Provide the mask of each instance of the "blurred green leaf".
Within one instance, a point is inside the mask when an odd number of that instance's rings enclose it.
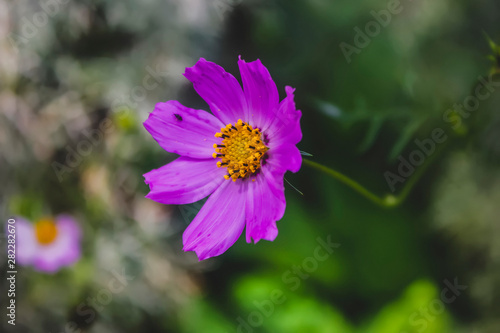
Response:
[[[450,317],[445,308],[446,306],[440,299],[440,293],[436,286],[427,280],[417,280],[408,287],[400,298],[392,303],[385,306],[379,313],[361,332],[372,333],[416,333],[424,331],[430,333],[445,333],[450,332]],[[436,307],[436,304],[441,305]]]

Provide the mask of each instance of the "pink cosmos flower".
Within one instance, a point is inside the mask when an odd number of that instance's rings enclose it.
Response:
[[[249,244],[253,238],[255,243],[262,239],[273,241],[277,235],[276,221],[281,219],[285,210],[284,175],[287,170],[296,172],[300,169],[302,158],[296,145],[302,138],[300,123],[301,112],[295,108],[294,89],[288,86],[284,89],[287,96],[280,102],[277,88],[268,71],[259,60],[247,63],[240,58],[238,62],[243,84],[243,89],[237,80],[218,65],[201,58],[192,68],[186,68],[185,77],[192,82],[196,91],[209,105],[212,113],[188,108],[175,101],[159,103],[144,123],[145,127],[162,148],[169,152],[181,155],[174,161],[144,175],[146,184],[150,185],[150,192],[146,197],[163,204],[186,204],[195,202],[210,195],[205,204],[183,234],[184,251],[195,251],[200,260],[222,254],[237,241],[246,225],[246,240]]]
[[[33,265],[36,270],[50,273],[54,273],[62,267],[71,265],[79,260],[80,256],[80,245],[81,231],[76,221],[70,215],[59,215],[55,219],[47,218],[42,219],[33,224],[21,218],[16,218],[15,228],[16,242],[16,263],[24,266]]]

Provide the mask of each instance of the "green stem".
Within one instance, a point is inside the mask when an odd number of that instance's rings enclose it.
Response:
[[[308,165],[326,174],[350,187],[357,192],[373,202],[379,205],[383,206],[388,207],[386,200],[382,199],[368,190],[357,182],[339,172],[335,170],[318,163],[310,160],[304,159],[303,162]]]
[[[397,196],[390,194],[381,197],[373,193],[357,182],[343,174],[331,168],[310,160],[304,159],[303,162],[309,166],[323,172],[328,175],[346,185],[374,203],[383,207],[390,208],[400,205],[407,197],[411,191],[425,172],[428,167],[444,148],[446,144],[440,147],[436,152],[425,161],[424,165],[420,166],[415,173],[406,183],[404,187]]]

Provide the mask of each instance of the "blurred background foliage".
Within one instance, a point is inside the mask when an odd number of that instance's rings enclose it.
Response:
[[[493,54],[484,33],[500,42],[500,3],[493,0],[401,1],[402,11],[348,62],[339,45],[344,42],[354,46],[355,30],[374,20],[370,12],[388,9],[388,1],[208,0],[159,1],[63,0],[0,0],[0,210],[4,219],[18,214],[34,221],[46,215],[72,213],[84,229],[83,258],[74,266],[48,276],[27,268],[18,268],[17,326],[3,325],[10,332],[355,332],[378,333],[448,332],[493,333],[500,332],[500,207],[500,119],[498,90],[492,93],[457,131],[442,119],[445,111],[464,101],[480,75],[486,77],[500,57]],[[383,173],[397,172],[398,156],[406,157],[417,148],[413,140],[429,138],[433,129],[442,127],[449,136],[405,202],[395,209],[380,208],[338,182],[304,165],[299,173],[285,176],[304,196],[287,186],[287,212],[278,225],[280,232],[276,241],[247,244],[241,238],[226,254],[199,263],[193,253],[182,253],[181,234],[203,203],[178,207],[161,205],[144,198],[148,190],[141,175],[176,158],[162,150],[141,125],[156,102],[175,99],[190,107],[209,109],[181,74],[201,57],[216,62],[238,77],[237,55],[249,61],[259,58],[268,67],[284,98],[284,85],[295,86],[297,107],[301,109],[304,138],[299,147],[315,156],[311,158],[341,171],[379,195],[391,193]],[[340,244],[333,253],[307,271],[296,272],[318,248],[318,238]],[[125,272],[130,277],[122,291],[103,301],[102,294],[116,272]],[[442,291],[455,280],[468,287],[449,304],[442,303]],[[92,142],[89,153],[73,155],[83,140]],[[7,271],[2,254],[2,272]]]

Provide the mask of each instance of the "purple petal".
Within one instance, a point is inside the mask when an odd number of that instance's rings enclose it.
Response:
[[[266,166],[271,169],[276,170],[287,170],[291,171],[295,173],[300,169],[302,161],[302,157],[299,150],[295,145],[291,144],[283,144],[278,146],[270,148],[268,152],[267,151],[268,158],[266,161]]]
[[[281,219],[284,215],[286,204],[284,193],[283,178],[283,174],[278,173],[274,174],[267,168],[263,166],[261,174],[256,177],[256,182],[248,182],[248,193],[246,207],[246,241],[250,244],[252,237],[255,243],[262,239],[273,241],[279,232],[276,226],[276,221]]]
[[[294,98],[294,93],[295,89],[287,85],[285,88],[287,96],[280,104],[276,117],[273,120],[266,131],[269,139],[269,144],[276,146],[285,143],[296,145],[302,138],[302,134],[300,126],[301,111],[296,109]]]
[[[244,89],[244,93],[248,106],[248,110],[247,120],[252,126],[256,126],[265,131],[275,116],[279,106],[279,94],[275,82],[273,81],[269,72],[259,59],[255,61],[247,63],[240,58],[238,62]]]
[[[145,127],[159,144],[166,151],[193,158],[210,158],[214,151],[213,144],[221,142],[220,138],[213,137],[224,125],[216,118],[206,111],[187,108],[176,101],[168,101],[168,102],[156,104],[155,109],[144,123]]]
[[[217,256],[223,253],[231,246],[232,246],[242,233],[245,223],[245,204],[247,192],[246,189],[246,182],[226,180],[209,198],[198,214],[185,231],[183,235],[184,251],[195,251],[200,261],[207,258]]]
[[[234,76],[224,71],[223,67],[201,58],[193,67],[186,68],[184,76],[193,83],[194,88],[197,92],[208,104],[213,114],[221,120],[224,124],[235,123],[239,118],[243,119],[247,109],[246,101],[239,83]]]
[[[40,271],[51,273],[55,272],[64,266],[68,266],[78,261],[81,255],[80,243],[81,239],[81,230],[77,222],[70,215],[60,215],[56,217],[56,222],[58,234],[53,243],[46,245],[39,245],[38,252],[34,261],[34,268]]]
[[[174,161],[160,168],[144,174],[146,184],[150,185],[150,193],[145,197],[157,202],[165,204],[185,204],[195,202],[209,195],[225,180],[223,177],[227,173],[227,169],[217,167],[216,160],[212,158],[201,160],[182,156]]]
[[[14,225],[15,229],[16,245],[16,262],[22,265],[30,265],[33,261],[37,253],[38,249],[38,243],[35,236],[34,227],[31,223],[24,219],[19,217],[14,218],[16,221]]]

